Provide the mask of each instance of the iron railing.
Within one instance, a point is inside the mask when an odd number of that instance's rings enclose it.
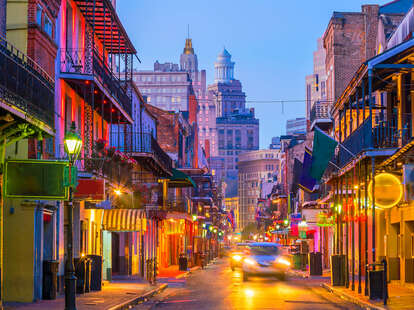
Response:
[[[329,108],[329,103],[323,102],[315,102],[311,109],[310,114],[310,121],[312,124],[315,120],[320,119],[330,119]]]
[[[169,197],[167,200],[166,204],[167,210],[165,211],[174,211],[184,213],[190,213],[191,209],[189,202],[186,198],[182,197]]]
[[[339,158],[339,166],[343,167],[351,161],[354,155],[358,155],[363,151],[369,149],[381,149],[401,147],[411,140],[411,114],[410,117],[405,117],[402,124],[402,129],[398,129],[397,120],[394,116],[387,120],[379,120],[376,125],[372,126],[371,118],[369,117],[354,131],[342,142],[343,147],[339,147],[339,151],[337,155]]]
[[[109,67],[107,63],[97,50],[87,49],[63,49],[61,52],[61,62],[60,69],[61,73],[68,73],[76,75],[87,75],[96,77],[100,83],[104,86],[111,95],[129,115],[132,115],[132,101],[126,90],[126,85],[118,78],[115,75]]]
[[[169,155],[165,153],[151,133],[133,132],[113,132],[111,135],[111,146],[115,147],[126,154],[131,154],[134,158],[136,153],[143,153],[152,154],[157,161],[162,165],[165,170],[172,171],[172,160]]]
[[[0,73],[0,98],[6,103],[16,107],[28,114],[34,116],[54,129],[54,81],[37,63],[17,49],[3,38],[0,36]]]

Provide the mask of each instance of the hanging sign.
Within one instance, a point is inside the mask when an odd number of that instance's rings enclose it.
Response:
[[[375,176],[375,205],[381,208],[390,208],[396,205],[401,201],[403,194],[403,187],[400,180],[396,175],[389,173],[381,173]],[[368,187],[368,194],[371,201],[372,201],[372,180]]]

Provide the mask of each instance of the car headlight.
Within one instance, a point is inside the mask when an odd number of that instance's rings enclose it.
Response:
[[[276,263],[284,265],[288,267],[292,266],[291,265],[290,261],[282,257],[280,257],[276,259]]]
[[[239,255],[233,255],[232,258],[233,260],[238,262],[241,261],[242,257]]]
[[[247,258],[243,261],[247,264],[250,265],[256,265],[256,261],[252,260],[254,259]]]

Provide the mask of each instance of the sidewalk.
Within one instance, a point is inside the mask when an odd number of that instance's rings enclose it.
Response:
[[[186,271],[180,271],[178,265],[173,265],[169,267],[159,270],[159,272],[157,276],[157,279],[161,280],[165,278],[174,278],[179,279],[187,276],[192,272],[196,270],[200,269],[200,266],[195,266],[191,268],[190,268]]]
[[[149,298],[165,289],[169,285],[165,284],[157,284],[156,286],[152,286],[141,280],[136,280],[127,279],[123,280],[119,280],[109,283],[105,283],[101,291],[96,291],[84,294],[77,294],[76,301],[77,309],[80,310],[104,309],[109,310],[128,309],[132,306],[137,304],[142,301]],[[9,310],[17,309],[26,310],[60,309],[64,309],[64,296],[60,295],[56,300],[42,300],[38,302],[26,304],[10,303],[6,304],[4,309]]]
[[[385,307],[383,304],[383,300],[371,300],[366,296],[364,295],[365,283],[362,283],[362,293],[358,294],[357,290],[358,286],[358,282],[356,282],[355,292],[350,289],[351,288],[333,286],[329,283],[323,283],[322,286],[323,287],[334,294],[354,303],[359,305],[364,308],[369,309],[388,309],[392,310],[397,309],[414,309],[414,290],[405,286],[402,286],[396,283],[388,283],[388,290],[389,298]]]

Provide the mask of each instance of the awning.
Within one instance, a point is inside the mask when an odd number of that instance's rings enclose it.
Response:
[[[110,231],[124,232],[139,231],[146,231],[146,225],[145,212],[140,209],[112,209],[110,210],[104,210],[103,220],[102,224],[103,230]]]
[[[168,182],[169,187],[175,188],[178,187],[192,187],[196,188],[196,185],[193,179],[189,176],[183,172],[179,170],[173,168],[172,171],[172,175],[169,179],[169,184]]]

